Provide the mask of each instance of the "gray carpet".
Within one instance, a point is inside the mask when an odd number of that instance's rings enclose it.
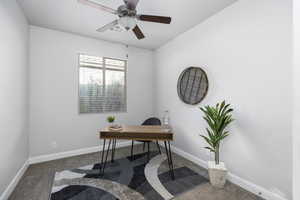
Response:
[[[59,172],[71,169],[79,168],[88,165],[93,165],[99,161],[99,152],[81,155],[47,162],[30,165],[9,198],[9,200],[49,200],[50,192],[52,188],[55,172]],[[262,200],[262,198],[228,181],[223,189],[217,189],[212,187],[209,182],[199,185],[192,189],[177,196],[173,200],[245,200]],[[208,178],[208,174],[207,170],[192,162],[183,158],[175,153],[173,153],[173,157],[175,168],[188,167],[188,168],[204,177]],[[116,159],[123,158],[130,155],[131,146],[121,148],[116,150]],[[138,144],[134,146],[134,153],[138,154],[144,152],[143,145]],[[165,161],[159,168],[159,175],[168,171],[168,166]],[[151,149],[156,149],[156,144],[151,144]],[[110,152],[108,156],[112,156]]]
[[[100,164],[89,165],[74,169],[57,172],[55,175],[51,192],[51,200],[115,200],[119,199],[126,200],[158,200],[171,199],[196,187],[202,184],[205,184],[209,181],[204,177],[194,171],[187,166],[181,166],[174,169],[175,179],[172,179],[169,171],[158,169],[162,168],[166,169],[168,165],[166,161],[167,157],[163,154],[162,155],[152,152],[150,161],[147,164],[147,154],[143,153],[135,156],[132,160],[131,157],[122,158],[108,163],[104,175],[99,175]]]

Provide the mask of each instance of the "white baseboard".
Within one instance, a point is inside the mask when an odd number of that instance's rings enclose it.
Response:
[[[243,188],[248,191],[253,193],[267,200],[287,200],[287,199],[275,193],[264,188],[253,183],[235,175],[231,173],[228,173],[228,180],[233,183]],[[197,157],[178,148],[172,145],[172,151],[181,156],[185,158],[206,169],[208,168],[207,163],[207,162]]]
[[[29,164],[35,164],[49,161],[54,160],[70,157],[75,156],[91,153],[93,153],[101,151],[103,147],[104,146],[100,145],[98,146],[92,147],[75,150],[57,153],[39,156],[29,158]],[[117,143],[116,149],[117,148],[125,147],[131,145],[131,143],[132,142],[129,141],[125,142]]]
[[[258,195],[267,200],[287,200],[287,199],[275,193],[260,186],[239,177],[231,173],[228,173],[228,180],[233,183],[237,185],[238,185],[246,190]]]
[[[27,169],[29,165],[28,161],[27,160],[24,164],[19,170],[13,179],[2,194],[1,193],[0,200],[7,200],[13,191],[24,174]]]
[[[206,169],[208,169],[208,167],[207,162],[195,156],[180,149],[172,145],[171,147],[173,152],[174,152],[179,155],[185,158]]]

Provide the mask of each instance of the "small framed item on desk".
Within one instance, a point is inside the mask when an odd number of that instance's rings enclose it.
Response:
[[[120,125],[113,125],[109,127],[109,130],[114,131],[121,131],[122,130],[122,126]]]

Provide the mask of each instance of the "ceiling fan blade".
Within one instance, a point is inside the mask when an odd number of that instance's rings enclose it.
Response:
[[[113,9],[103,5],[99,4],[97,1],[93,0],[78,0],[79,3],[90,6],[94,8],[98,9],[102,11],[108,12],[113,14],[117,14],[117,11]]]
[[[138,26],[137,24],[132,30],[138,39],[140,40],[146,37],[144,35]]]
[[[96,30],[99,32],[103,32],[112,28],[118,24],[118,20],[116,20],[112,22],[108,24],[107,24],[104,26]]]
[[[160,16],[146,15],[138,15],[137,18],[142,21],[145,21],[159,23],[170,24],[171,22],[171,17]]]
[[[127,8],[131,10],[135,10],[137,5],[139,2],[139,0],[124,0],[124,2]]]

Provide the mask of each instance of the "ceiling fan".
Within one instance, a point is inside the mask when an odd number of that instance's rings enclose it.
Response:
[[[123,5],[119,6],[117,10],[108,7],[101,4],[95,0],[78,0],[78,2],[89,6],[93,7],[102,11],[108,12],[115,15],[118,15],[119,19],[115,20],[112,22],[96,30],[99,32],[103,32],[107,30],[113,30],[119,25],[125,29],[126,31],[132,30],[135,35],[139,40],[145,38],[144,34],[143,33],[137,24],[137,20],[151,22],[167,24],[171,24],[171,17],[159,16],[149,15],[137,14],[136,8],[138,3],[139,3],[139,0],[124,0],[125,5]]]

